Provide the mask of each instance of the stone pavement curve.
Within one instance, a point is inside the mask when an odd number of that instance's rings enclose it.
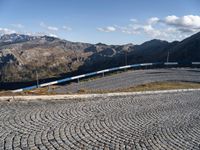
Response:
[[[190,92],[184,92],[157,94],[135,95],[112,96],[108,97],[104,96],[100,97],[83,99],[85,98],[66,100],[62,99],[54,101],[48,100],[42,100],[14,102],[0,102],[0,150],[68,150],[72,149],[77,150],[169,150],[196,150],[200,149],[200,91],[192,91]]]

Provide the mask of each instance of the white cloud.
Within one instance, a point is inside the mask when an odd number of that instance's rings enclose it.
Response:
[[[100,28],[98,28],[96,29],[102,32],[112,32],[116,31],[116,28],[112,26],[107,26],[109,27]]]
[[[118,29],[121,31],[121,32],[134,35],[139,34],[146,34],[150,36],[155,38],[158,37],[162,36],[164,33],[163,33],[157,29],[156,29],[151,25],[147,24],[147,25],[136,24],[134,25],[130,25],[126,27],[122,27]]]
[[[131,22],[137,23],[138,21],[139,20],[132,18],[134,19],[130,19]]]
[[[49,26],[48,25],[47,29],[53,31],[58,31],[58,28],[57,27]]]
[[[159,39],[171,41],[176,40],[180,40],[200,31],[200,16],[190,15],[182,16],[180,17],[173,15],[169,16],[164,17],[166,18],[150,17],[146,22],[142,23],[137,21],[136,19],[131,20],[130,19],[131,23],[124,26],[115,25],[115,30],[119,31],[126,34],[139,35],[144,35],[153,38],[159,38]],[[108,32],[111,31],[106,28],[99,28],[100,31]]]
[[[54,31],[54,32],[59,30],[59,28],[53,26],[49,26],[47,25],[43,22],[41,22],[40,25],[41,27],[45,28],[50,31]]]
[[[199,30],[200,30],[200,16],[194,15],[188,15],[180,17],[178,17],[174,15],[170,16],[167,16],[162,22],[168,25],[173,26],[174,26],[180,30],[180,31],[185,32],[195,32]]]
[[[24,25],[20,24],[10,24],[14,27],[19,28],[24,28]]]
[[[117,27],[119,30],[120,31],[124,33],[131,34],[140,34],[141,32],[141,25],[135,24],[131,25],[133,24],[129,24],[128,26],[124,26],[124,27],[117,26]]]
[[[72,29],[73,28],[66,26],[64,26],[61,28],[67,31],[71,31]]]
[[[154,28],[150,25],[146,25],[142,27],[142,28],[144,32],[145,33],[149,35],[151,35],[151,36],[156,38],[157,37],[163,36],[164,34],[160,31]]]
[[[59,37],[55,34],[48,34],[48,36],[57,38]]]
[[[167,16],[164,21],[165,23],[170,24],[176,24],[176,23],[179,18],[177,16],[173,15],[171,16]]]
[[[0,35],[7,34],[17,33],[16,32],[16,31],[11,29],[5,28],[0,28]]]
[[[30,36],[47,36],[54,37],[58,38],[58,35],[56,34],[45,32],[25,32],[27,33],[23,33]]]
[[[42,27],[46,27],[46,24],[44,22],[40,22],[40,26]]]
[[[159,18],[155,17],[151,17],[153,18],[148,19],[148,24],[156,24],[159,20]]]

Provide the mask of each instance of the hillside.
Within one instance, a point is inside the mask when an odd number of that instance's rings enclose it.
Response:
[[[149,62],[166,61],[168,50],[170,53],[169,61],[200,61],[200,32],[180,42],[174,42],[170,43],[166,41],[156,40],[152,40],[139,45],[128,44],[126,45],[108,45],[101,43],[95,44],[72,42],[48,36],[33,36],[14,34],[0,36],[0,83],[17,82],[26,82],[35,80],[37,72],[40,79],[45,79],[49,78],[88,72],[121,65],[125,65],[125,53],[127,53],[127,63],[130,64],[142,62]]]

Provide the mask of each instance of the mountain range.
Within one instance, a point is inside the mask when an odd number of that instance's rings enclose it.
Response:
[[[180,61],[184,62],[193,61],[200,61],[200,32],[180,41],[169,42],[155,39],[144,43],[140,45],[129,44],[123,45],[107,45],[102,43],[94,44],[76,42],[72,42],[54,37],[44,36],[33,36],[17,34],[2,35],[0,38],[0,83],[30,82],[36,80],[36,72],[37,72],[39,79],[46,79],[50,78],[68,76],[87,72],[100,70],[102,69],[136,63],[155,62],[165,62],[169,52],[169,61]]]

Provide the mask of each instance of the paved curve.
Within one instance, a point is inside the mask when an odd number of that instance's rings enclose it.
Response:
[[[196,82],[200,82],[200,69],[182,68],[178,68],[180,69],[174,68],[176,69],[160,69],[140,70],[130,71],[112,75],[113,76],[107,76],[93,80],[85,82],[74,83],[59,87],[54,90],[55,93],[64,93],[68,92],[75,93],[80,89],[99,90],[108,90],[113,89],[111,90],[127,88],[138,85],[148,83],[159,81],[183,81]]]
[[[106,149],[120,149],[124,150],[134,149],[138,150],[143,149],[153,150],[158,149],[162,150],[166,149],[179,150],[200,149],[200,92],[199,91],[191,92],[171,93],[133,96],[122,96],[104,97],[92,99],[63,100],[57,101],[52,101],[10,102],[0,102],[0,149],[3,150],[21,149],[25,150],[29,149],[34,150],[51,150],[55,149],[59,150],[64,149]]]

